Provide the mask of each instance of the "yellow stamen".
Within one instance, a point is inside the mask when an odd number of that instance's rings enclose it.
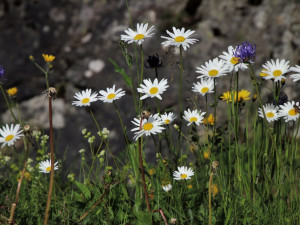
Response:
[[[158,88],[157,87],[153,87],[149,90],[150,94],[156,94],[158,92]]]
[[[107,96],[108,99],[114,99],[116,95],[113,93],[109,94]]]
[[[196,122],[197,120],[197,118],[195,117],[191,117],[190,120],[190,122]]]
[[[274,76],[277,77],[281,75],[282,75],[282,71],[280,70],[275,70],[273,73]]]
[[[209,90],[209,88],[207,87],[205,87],[201,89],[201,93],[207,93]]]
[[[51,166],[49,167],[47,167],[46,170],[48,172],[52,171],[51,170]]]
[[[181,179],[185,179],[187,176],[187,174],[181,174],[181,177],[180,175]]]
[[[13,139],[14,135],[10,135],[12,134],[8,135],[5,139],[6,143],[7,142]]]
[[[151,123],[147,123],[143,125],[143,129],[148,131],[152,129],[153,128],[153,124]]]
[[[298,114],[298,111],[297,110],[293,108],[294,109],[290,109],[288,112],[288,113],[290,116],[294,116]]]
[[[144,38],[145,36],[142,34],[137,34],[134,38],[134,40],[140,40]]]
[[[266,113],[266,116],[269,118],[273,118],[274,117],[274,113],[270,112]]]
[[[165,124],[169,124],[170,122],[170,120],[166,119],[165,122]]]
[[[214,76],[218,75],[219,71],[218,73],[218,70],[212,69],[214,70],[210,70],[208,73],[209,75],[214,77]]]
[[[174,40],[176,41],[174,42],[184,42],[185,41],[185,37],[181,36],[177,36]]]
[[[85,104],[89,103],[90,99],[88,98],[84,98],[83,100],[82,98],[82,103]]]
[[[236,64],[239,62],[239,58],[235,57],[232,57],[230,61],[231,63],[235,65]]]

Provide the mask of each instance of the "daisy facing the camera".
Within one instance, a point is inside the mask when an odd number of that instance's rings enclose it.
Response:
[[[14,145],[15,142],[22,136],[23,136],[22,132],[23,132],[21,128],[20,130],[20,124],[13,125],[12,123],[10,127],[9,126],[7,123],[6,126],[2,126],[2,128],[0,128],[0,143],[2,143],[2,145],[1,147]]]

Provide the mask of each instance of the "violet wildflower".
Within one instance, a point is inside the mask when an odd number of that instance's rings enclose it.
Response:
[[[4,68],[1,64],[0,67],[0,79],[4,76],[4,72],[5,72]]]
[[[149,69],[154,69],[154,68],[156,69],[163,66],[162,61],[159,57],[157,53],[156,55],[148,56],[148,59],[146,60],[145,67]]]
[[[252,63],[255,57],[256,51],[256,46],[251,44],[250,43],[245,41],[246,42],[242,42],[242,44],[237,46],[235,51],[234,54],[235,57],[238,58],[238,61],[244,63]]]

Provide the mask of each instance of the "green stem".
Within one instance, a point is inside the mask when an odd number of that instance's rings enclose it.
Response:
[[[113,100],[113,102],[114,106],[119,119],[121,124],[122,130],[122,131],[126,144],[129,144],[128,138],[127,137],[126,130],[123,123],[122,119],[120,115],[120,113],[117,107],[117,106]]]
[[[116,161],[115,157],[112,152],[108,144],[104,138],[103,139],[103,140],[111,155],[114,162],[117,167],[118,171],[119,169],[119,167]],[[90,113],[97,127],[99,132],[101,133],[101,130],[99,125],[90,107],[89,109]]]
[[[11,114],[14,119],[15,123],[18,123],[18,121],[15,116],[12,110],[8,100],[5,93],[1,83],[0,84],[0,88],[3,96],[5,100],[7,106],[10,111]]]
[[[254,85],[256,90],[259,101],[260,107],[262,110],[264,118],[264,122],[267,128],[267,132],[272,142],[272,146],[275,150],[277,155],[279,156],[279,152],[274,140],[272,133],[271,133],[269,124],[266,118],[266,115],[263,107],[261,98],[260,93],[258,87],[258,83],[252,67],[251,64],[249,64],[250,72],[251,79],[254,81]],[[284,173],[285,173],[289,181],[290,181],[290,178],[288,173],[287,172],[281,157],[279,157],[280,163]]]

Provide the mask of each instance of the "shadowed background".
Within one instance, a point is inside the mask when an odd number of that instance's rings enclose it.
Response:
[[[55,55],[53,71],[49,76],[50,85],[59,89],[59,96],[54,102],[54,122],[57,151],[61,156],[68,148],[68,155],[70,159],[78,158],[80,148],[87,148],[87,143],[81,133],[81,129],[97,130],[87,109],[83,107],[79,108],[71,105],[74,93],[87,88],[98,91],[114,85],[126,91],[127,95],[116,102],[129,133],[133,126],[130,122],[135,115],[132,97],[129,89],[120,75],[115,72],[109,60],[111,58],[128,71],[118,43],[120,36],[131,25],[125,0],[63,0],[41,1],[1,0],[0,5],[0,47],[0,63],[5,69],[4,88],[18,86],[17,100],[21,109],[21,116],[25,122],[48,133],[48,113],[47,102],[43,93],[46,88],[44,76],[27,58],[32,54],[39,63],[43,64],[42,53]],[[290,65],[300,64],[300,1],[272,0],[242,0],[238,1],[200,0],[131,0],[129,6],[134,29],[137,23],[148,23],[155,26],[155,35],[143,43],[145,57],[158,53],[165,67],[159,70],[159,77],[168,79],[170,86],[162,97],[161,110],[172,107],[178,113],[178,86],[177,78],[179,71],[177,64],[179,60],[178,52],[171,52],[162,47],[160,35],[166,35],[165,30],[171,30],[173,25],[178,28],[185,27],[196,31],[194,37],[200,40],[184,52],[184,92],[185,106],[190,107],[193,103],[188,99],[194,95],[191,91],[192,83],[196,82],[196,67],[220,55],[230,45],[234,46],[244,41],[256,44],[257,51],[256,64],[257,75],[262,64],[271,59],[285,59],[290,61]],[[116,153],[121,152],[124,146],[119,121],[112,104],[99,102],[92,104],[92,108],[102,128],[106,127],[111,131],[110,140],[111,149]],[[288,79],[284,88],[290,99],[299,101],[298,84]],[[1,124],[13,122],[5,106],[3,96],[0,96]],[[218,80],[217,92],[220,94],[228,90],[229,79],[225,77]],[[252,91],[247,71],[240,74],[241,87]],[[154,79],[154,70],[144,69],[144,78]],[[149,106],[155,105],[154,99],[146,99],[145,107]],[[221,121],[224,116],[220,109],[216,114]],[[129,47],[129,52],[134,56],[133,43]],[[272,86],[272,81],[265,81],[266,85]],[[268,103],[267,95],[263,103]],[[225,103],[219,103],[225,107]],[[269,90],[264,91],[269,94]]]

